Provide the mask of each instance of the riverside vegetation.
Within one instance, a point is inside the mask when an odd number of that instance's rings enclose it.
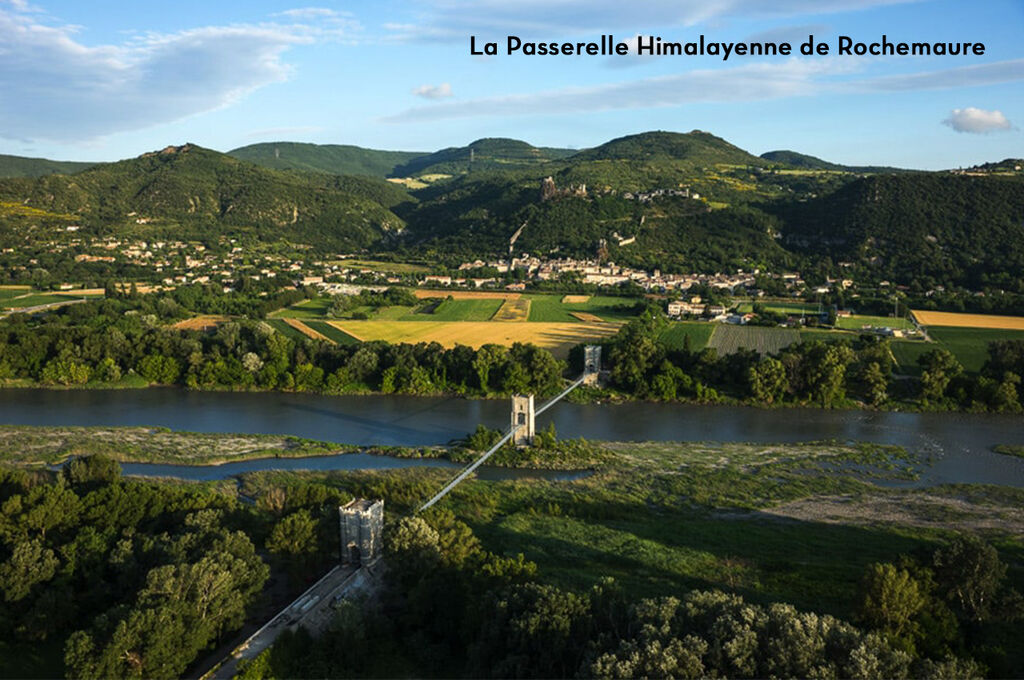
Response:
[[[437,343],[391,344],[380,342],[338,344],[284,335],[259,317],[286,304],[304,299],[304,292],[294,290],[265,295],[225,295],[200,286],[187,286],[159,295],[117,295],[60,309],[41,317],[15,315],[0,322],[0,379],[10,385],[75,387],[178,385],[193,389],[247,390],[260,389],[334,394],[378,392],[386,394],[492,396],[531,392],[541,397],[557,394],[565,376],[582,372],[582,346],[570,350],[568,363],[555,359],[550,352],[529,344],[442,347]],[[896,380],[892,344],[874,335],[814,336],[769,354],[743,349],[719,356],[713,348],[693,349],[689,332],[680,341],[657,306],[649,306],[602,344],[611,382],[606,390],[581,390],[573,398],[623,398],[738,403],[766,406],[797,404],[828,408],[849,407],[950,409],[1015,413],[1021,410],[1019,386],[1024,370],[1024,340],[998,340],[988,343],[988,355],[979,373],[968,373],[953,354],[941,347],[919,354],[920,377]],[[233,314],[255,316],[222,324],[211,333],[170,328],[171,322],[197,314]],[[362,298],[384,305],[408,296],[400,291]]]
[[[314,640],[306,632],[287,633],[243,670],[243,677],[507,677],[674,675],[680,677],[836,677],[1011,677],[1024,671],[1020,648],[1022,524],[1016,510],[1024,499],[1016,488],[953,485],[914,491],[884,490],[875,483],[908,475],[908,454],[894,447],[816,443],[789,445],[632,444],[560,442],[546,434],[527,455],[536,466],[567,455],[595,473],[574,482],[468,480],[428,514],[410,515],[451,473],[422,469],[369,472],[248,473],[235,482],[192,484],[121,479],[115,462],[99,453],[76,458],[56,472],[6,464],[0,467],[0,577],[3,675],[25,677],[179,677],[251,617],[261,623],[293,593],[328,566],[337,552],[337,505],[355,496],[384,498],[388,512],[384,578],[377,598],[343,604],[325,637]],[[835,498],[862,512],[826,522],[799,518],[799,505]],[[908,513],[898,520],[872,513],[877,498]],[[466,448],[486,445],[480,438],[468,437]],[[983,523],[981,518],[1004,517],[1002,524]],[[948,515],[956,498],[961,512]]]

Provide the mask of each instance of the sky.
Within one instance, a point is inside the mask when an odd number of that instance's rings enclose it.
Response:
[[[646,130],[709,131],[755,154],[786,148],[840,163],[938,169],[1024,156],[1024,0],[538,0],[360,0],[351,2],[254,0],[227,1],[0,0],[0,153],[68,160],[111,161],[186,141],[223,151],[258,142],[296,141],[422,152],[462,145],[483,137],[515,137],[539,146],[584,148]],[[796,48],[810,36],[835,48],[840,35],[865,43],[880,41],[985,43],[983,56],[734,56],[723,62],[721,56],[531,56],[503,54],[508,34],[529,42],[598,41],[603,33],[625,42],[652,35],[667,41],[791,41]],[[470,55],[470,37],[500,43],[498,56]]]

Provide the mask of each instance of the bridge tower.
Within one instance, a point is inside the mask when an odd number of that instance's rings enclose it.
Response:
[[[602,349],[600,345],[587,345],[584,349],[584,362],[583,385],[594,386],[597,385],[601,367],[601,351]]]
[[[533,444],[535,433],[535,408],[533,395],[512,395],[511,427],[514,429],[520,426],[526,426],[515,431],[511,442],[516,446],[525,445]]]
[[[341,564],[357,567],[371,564],[381,555],[383,547],[382,536],[384,513],[384,500],[355,499],[345,505],[339,507]]]

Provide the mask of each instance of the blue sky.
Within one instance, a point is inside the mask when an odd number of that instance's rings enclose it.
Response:
[[[409,150],[433,150],[489,136],[515,137],[538,145],[582,148],[643,130],[708,130],[754,153],[787,148],[850,164],[877,164],[938,169],[1024,155],[1024,0],[717,0],[391,0],[347,2],[249,0],[243,3],[179,0],[173,2],[34,0],[0,0],[0,153],[78,160],[112,160],[187,141],[222,150],[261,141],[290,140]],[[715,41],[789,40],[797,44],[811,34],[834,45],[839,34],[872,43],[886,33],[892,41],[965,41],[986,43],[985,56],[881,57],[669,57],[476,57],[469,55],[469,36],[502,42],[509,33],[528,41],[597,40],[604,32],[626,41],[639,34],[686,42],[703,35]]]

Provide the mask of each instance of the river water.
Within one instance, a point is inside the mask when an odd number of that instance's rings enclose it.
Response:
[[[282,434],[350,444],[416,446],[444,444],[473,430],[479,422],[500,430],[508,427],[509,405],[506,400],[475,400],[378,395],[368,396],[326,396],[280,393],[193,392],[176,389],[115,390],[62,390],[0,389],[0,424],[50,426],[161,426],[183,431]],[[872,412],[807,409],[760,409],[747,407],[636,403],[614,404],[571,404],[562,402],[538,417],[538,429],[554,423],[559,436],[610,441],[689,441],[777,443],[821,440],[858,441],[898,445],[926,456],[918,486],[952,482],[1001,484],[1024,487],[1024,460],[992,453],[995,444],[1024,445],[1024,417],[981,414]],[[252,469],[338,469],[339,463],[320,458],[235,462],[210,472],[216,479]],[[447,461],[393,459],[365,455],[366,460],[350,458],[343,469],[363,469],[417,465],[452,467]],[[160,474],[140,467],[139,474]]]

